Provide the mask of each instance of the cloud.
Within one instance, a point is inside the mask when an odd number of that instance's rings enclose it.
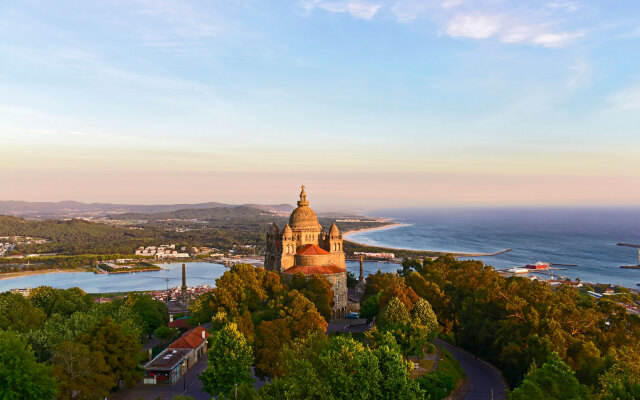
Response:
[[[446,29],[447,36],[456,37],[466,37],[476,39],[485,39],[493,36],[501,30],[503,23],[503,18],[499,16],[491,15],[471,14],[473,15],[459,15],[450,20]]]
[[[398,0],[391,8],[391,10],[399,22],[404,23],[409,23],[423,15],[428,10],[436,7],[435,1],[427,0]]]
[[[335,2],[316,0],[312,0],[310,1],[305,1],[299,4],[306,10],[311,11],[317,8],[330,12],[337,13],[348,13],[357,18],[367,20],[371,20],[383,5],[362,1],[335,1]]]
[[[463,37],[475,39],[487,39],[493,37],[497,37],[502,43],[526,44],[550,48],[562,47],[573,40],[583,36],[585,32],[553,32],[548,24],[521,24],[517,19],[511,19],[505,15],[485,14],[475,13],[473,14],[460,14],[449,20],[446,29],[446,34],[455,38]]]
[[[591,68],[585,59],[580,59],[577,63],[568,67],[569,70],[573,73],[567,82],[567,87],[571,89],[577,88],[587,83],[591,75]]]
[[[443,9],[448,9],[456,7],[462,4],[463,2],[463,0],[444,0],[441,5]]]
[[[557,0],[546,4],[546,7],[553,10],[561,10],[567,12],[574,12],[579,10],[581,5],[577,2],[571,1],[563,1]]]
[[[562,47],[572,40],[582,37],[585,34],[582,32],[562,32],[558,33],[543,33],[535,36],[530,39],[531,43],[545,47],[550,48]]]

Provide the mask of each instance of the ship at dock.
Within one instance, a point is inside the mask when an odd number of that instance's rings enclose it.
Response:
[[[535,270],[545,270],[550,268],[551,267],[551,263],[538,261],[534,264],[527,264],[525,267],[530,270],[532,269]]]

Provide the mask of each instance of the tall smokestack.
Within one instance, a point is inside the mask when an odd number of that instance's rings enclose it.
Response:
[[[186,288],[186,266],[183,262],[182,267],[182,288]]]
[[[363,255],[360,255],[360,271],[359,280],[361,283],[364,279],[363,272]]]

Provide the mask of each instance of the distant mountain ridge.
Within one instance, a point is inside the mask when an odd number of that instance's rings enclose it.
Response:
[[[42,202],[13,201],[0,201],[0,214],[33,218],[60,217],[83,217],[132,213],[154,213],[173,212],[177,210],[247,207],[279,214],[290,213],[294,207],[288,204],[267,205],[253,204],[236,205],[214,202],[187,204],[170,204],[142,205],[99,203],[85,203],[74,201]]]

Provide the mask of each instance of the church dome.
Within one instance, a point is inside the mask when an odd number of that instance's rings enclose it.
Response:
[[[289,224],[292,229],[299,230],[306,229],[320,230],[322,229],[319,223],[315,212],[309,207],[309,203],[306,198],[305,186],[302,186],[302,190],[300,194],[300,200],[297,202],[298,206],[291,214],[289,220]]]

